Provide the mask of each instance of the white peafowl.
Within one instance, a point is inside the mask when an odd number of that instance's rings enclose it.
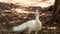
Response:
[[[35,14],[36,18],[35,20],[31,20],[22,24],[18,26],[13,27],[13,31],[17,31],[21,32],[25,30],[27,27],[29,30],[29,34],[32,32],[30,31],[35,31],[35,34],[38,34],[36,33],[42,29],[42,24],[40,20],[39,19],[39,14],[37,9]]]

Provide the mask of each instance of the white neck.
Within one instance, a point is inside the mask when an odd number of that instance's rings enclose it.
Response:
[[[39,21],[39,14],[37,9],[35,14],[36,18],[36,21]]]

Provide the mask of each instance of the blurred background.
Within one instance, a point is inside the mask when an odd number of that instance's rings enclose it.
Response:
[[[40,18],[39,18],[42,23],[44,25],[42,26],[42,30],[41,31],[40,30],[38,34],[60,34],[60,27],[59,26],[60,26],[60,19],[59,18],[60,18],[60,14],[57,14],[58,16],[57,18],[59,19],[57,21],[56,20],[54,21],[52,19],[53,23],[50,23],[48,22],[48,23],[45,22],[49,21],[52,16],[52,13],[53,11],[52,10],[53,10],[54,4],[55,3],[55,0],[0,0],[0,34],[26,34],[28,30],[27,29],[24,31],[19,33],[15,32],[12,29],[14,26],[17,26],[22,24],[30,20],[34,20],[35,19],[35,13],[37,8],[39,8],[39,15],[40,15]],[[59,12],[59,10],[60,8],[56,10]],[[30,33],[33,34],[34,32]],[[60,4],[58,6],[60,6]],[[57,22],[59,22],[58,24]],[[56,21],[56,22],[55,21]]]

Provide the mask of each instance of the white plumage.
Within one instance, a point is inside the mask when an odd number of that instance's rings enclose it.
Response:
[[[35,34],[37,34],[37,32],[41,30],[42,26],[42,24],[39,20],[39,14],[37,9],[35,14],[36,18],[35,20],[31,20],[18,26],[17,27],[13,27],[13,31],[18,31],[22,32],[23,31],[27,28],[29,29],[29,34],[32,32],[30,31],[35,31]]]
[[[19,31],[20,32],[24,31],[27,27],[27,23],[24,23],[18,26],[13,27],[13,31]]]

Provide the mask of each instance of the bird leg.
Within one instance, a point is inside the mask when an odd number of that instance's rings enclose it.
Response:
[[[35,31],[35,34],[39,33],[37,32],[39,31]]]
[[[29,34],[31,33],[31,29],[29,27]]]

